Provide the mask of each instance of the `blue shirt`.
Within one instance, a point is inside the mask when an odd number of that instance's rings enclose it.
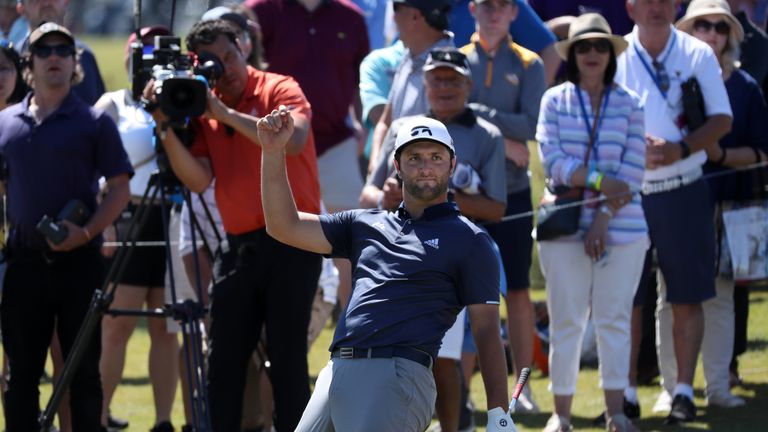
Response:
[[[510,26],[510,32],[515,42],[534,52],[540,52],[545,48],[557,41],[556,37],[546,26],[527,3],[518,0],[518,16]],[[454,33],[454,43],[459,47],[469,44],[472,35],[476,30],[476,23],[468,8],[470,0],[454,0],[450,14],[450,31]]]
[[[0,149],[8,167],[6,190],[8,198],[8,215],[11,226],[9,242],[11,247],[44,250],[48,248],[43,236],[35,230],[36,225],[45,214],[55,218],[71,199],[81,200],[92,214],[96,208],[96,194],[98,190],[98,180],[101,176],[109,178],[122,174],[132,175],[132,169],[120,139],[119,133],[112,119],[101,111],[89,107],[70,91],[59,108],[38,124],[29,111],[31,93],[21,102],[0,112]]]
[[[420,349],[436,357],[444,334],[455,322],[456,316],[463,306],[474,304],[499,304],[499,265],[492,248],[490,236],[459,214],[456,204],[447,202],[426,208],[421,219],[412,219],[404,207],[395,212],[376,210],[354,210],[319,216],[325,236],[332,245],[332,256],[351,259],[353,271],[353,291],[348,307],[338,323],[331,350],[341,347],[368,348],[386,346],[406,346]]]
[[[382,48],[386,45],[385,30],[385,22],[387,9],[389,2],[385,0],[352,0],[361,10],[365,19],[366,25],[368,32],[370,49],[377,49]]]
[[[760,149],[768,154],[768,109],[759,86],[749,74],[737,68],[731,74],[725,85],[733,113],[733,117],[731,131],[719,141],[723,149],[747,146]],[[761,198],[765,198],[764,184],[768,178],[768,168],[759,168],[754,170],[744,171],[738,171],[730,174],[709,178],[710,192],[715,201],[744,201]],[[704,167],[705,173],[710,173],[732,169],[727,167],[718,166],[711,162],[707,162]]]

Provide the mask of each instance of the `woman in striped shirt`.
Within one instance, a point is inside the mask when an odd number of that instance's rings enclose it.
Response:
[[[648,244],[647,229],[638,193],[644,172],[645,148],[643,116],[637,96],[614,82],[616,56],[628,47],[624,39],[612,35],[608,23],[599,14],[584,14],[571,23],[568,39],[557,44],[556,48],[565,61],[568,81],[547,91],[543,96],[536,136],[547,182],[551,186],[582,187],[587,204],[582,205],[578,231],[572,235],[539,242],[540,261],[546,280],[550,325],[550,379],[555,401],[555,411],[544,430],[553,432],[570,430],[571,405],[577,379],[582,336],[591,312],[598,343],[601,385],[604,390],[609,431],[633,431],[637,429],[623,413],[623,392],[628,383],[632,300],[639,281]],[[595,198],[605,198],[596,204],[589,204]]]

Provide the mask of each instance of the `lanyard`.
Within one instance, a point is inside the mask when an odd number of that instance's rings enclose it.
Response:
[[[590,128],[590,124],[580,87],[576,85],[576,90],[582,114],[585,122],[585,126],[589,139],[590,148],[594,146],[597,140],[599,134],[599,130],[603,119],[604,119],[611,91],[611,85],[606,85],[605,94],[603,101],[602,108],[598,107],[598,111],[596,112],[594,121]]]
[[[648,63],[644,58],[637,47],[637,43],[633,38],[633,47],[636,54],[647,72],[652,79],[656,87],[665,99],[667,98],[667,93],[663,90],[659,81],[658,75],[653,71]],[[672,29],[672,40],[666,53],[664,54],[659,62],[663,68],[666,60],[670,54],[674,46],[676,37],[676,32]]]

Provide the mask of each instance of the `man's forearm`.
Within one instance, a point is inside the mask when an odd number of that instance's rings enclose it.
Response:
[[[382,190],[372,185],[365,185],[363,189],[359,198],[359,204],[361,208],[374,208],[378,207],[380,200],[382,196]]]
[[[717,142],[731,130],[732,118],[726,115],[715,115],[709,117],[705,123],[697,129],[685,137],[684,140],[690,148],[691,152],[707,149],[717,144]]]
[[[262,204],[268,233],[277,240],[282,241],[299,219],[296,207],[287,177],[285,159],[285,151],[263,151],[262,156],[261,178],[262,192]]]
[[[175,133],[172,128],[168,128],[163,142],[163,146],[168,157],[175,175],[193,192],[202,193],[208,186],[213,178],[209,168],[205,166],[195,157],[191,154],[181,142]]]
[[[504,204],[481,194],[470,195],[457,190],[454,194],[454,200],[458,205],[461,212],[464,216],[470,217],[487,221],[499,221],[503,216],[506,209]]]
[[[498,407],[502,408],[506,411],[508,403],[507,371],[505,357],[497,325],[496,333],[486,328],[475,329],[473,324],[473,335],[475,339],[478,350],[481,375],[486,389],[487,405],[488,410]]]

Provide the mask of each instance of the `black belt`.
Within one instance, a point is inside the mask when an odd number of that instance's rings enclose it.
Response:
[[[407,359],[418,363],[429,369],[433,366],[433,359],[431,355],[421,350],[415,348],[399,346],[389,346],[387,347],[365,348],[344,347],[335,349],[331,354],[331,358],[350,359],[375,358],[391,358],[395,357]]]

